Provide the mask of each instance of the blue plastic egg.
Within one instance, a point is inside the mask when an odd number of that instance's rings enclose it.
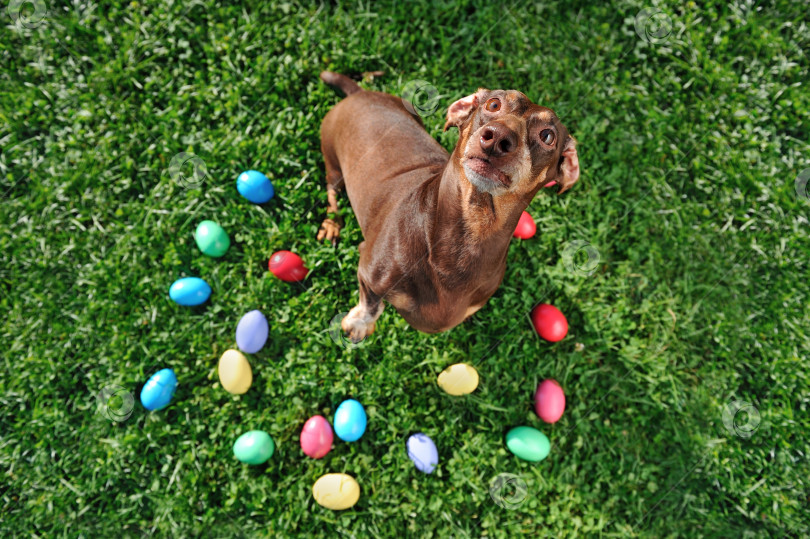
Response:
[[[336,410],[333,423],[335,434],[342,440],[348,442],[353,442],[361,438],[365,431],[367,424],[367,417],[363,406],[356,400],[350,399],[341,403]]]
[[[186,277],[176,281],[171,285],[169,293],[171,299],[180,305],[187,306],[195,306],[204,303],[209,297],[211,293],[211,287],[203,280],[196,277]]]
[[[256,353],[263,347],[268,337],[269,328],[266,317],[259,310],[253,310],[244,315],[240,320],[237,326],[236,333],[236,341],[240,350],[246,353]]]
[[[177,379],[173,369],[165,368],[151,376],[142,389],[140,396],[141,402],[146,409],[152,411],[161,409],[167,406],[173,397],[177,386]]]
[[[412,460],[417,469],[425,473],[432,473],[438,463],[438,451],[433,441],[426,435],[422,433],[418,433],[409,437],[406,445],[408,457]]]
[[[262,204],[270,200],[274,195],[274,189],[272,184],[268,178],[262,173],[254,170],[249,170],[240,174],[237,179],[237,188],[240,194],[250,201],[257,204]]]

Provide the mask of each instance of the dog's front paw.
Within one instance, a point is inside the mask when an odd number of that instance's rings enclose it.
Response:
[[[323,221],[317,235],[318,242],[324,239],[332,242],[333,244],[336,243],[339,236],[341,227],[339,223],[329,217]]]
[[[365,310],[359,306],[355,306],[340,323],[342,328],[352,342],[356,344],[360,342],[373,333],[375,329],[375,320],[368,316]]]

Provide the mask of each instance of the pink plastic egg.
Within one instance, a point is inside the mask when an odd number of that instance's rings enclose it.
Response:
[[[333,431],[328,421],[323,416],[317,415],[307,420],[302,430],[300,437],[300,444],[304,453],[310,457],[318,460],[328,454],[331,449],[333,441]]]
[[[521,216],[514,232],[513,231],[513,236],[520,239],[528,239],[534,236],[536,232],[536,225],[532,217],[528,212],[524,211]]]
[[[537,389],[534,397],[536,414],[543,420],[548,423],[556,423],[561,417],[565,408],[565,395],[559,383],[552,379],[547,379],[540,384]]]

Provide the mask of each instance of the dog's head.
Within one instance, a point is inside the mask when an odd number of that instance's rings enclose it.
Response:
[[[454,125],[461,130],[457,148],[465,177],[477,189],[495,196],[508,193],[521,194],[534,193],[541,187],[555,181],[560,185],[559,194],[567,190],[579,179],[579,166],[575,142],[552,110],[532,103],[524,94],[513,90],[494,90],[480,89],[475,93],[457,101],[448,108],[445,130]]]

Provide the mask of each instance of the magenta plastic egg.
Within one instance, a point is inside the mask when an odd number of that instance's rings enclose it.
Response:
[[[540,384],[537,389],[534,397],[535,401],[535,410],[538,416],[544,421],[548,423],[555,423],[560,419],[564,411],[566,402],[564,393],[559,383],[551,379],[547,379]]]
[[[303,451],[307,456],[318,460],[328,454],[331,449],[333,441],[333,431],[328,421],[323,416],[317,415],[307,420],[301,432],[300,439],[300,444]]]

